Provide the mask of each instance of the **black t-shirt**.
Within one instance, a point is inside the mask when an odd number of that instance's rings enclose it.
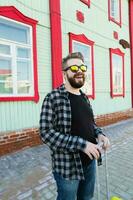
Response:
[[[95,144],[96,144],[96,140],[94,131],[94,127],[93,126],[94,122],[93,113],[91,108],[87,102],[85,98],[81,93],[81,95],[77,95],[70,93],[69,92],[69,97],[71,106],[72,120],[71,134],[74,135],[79,136],[86,140]],[[84,152],[80,151],[80,155],[83,166],[84,166],[88,165],[91,161],[91,160]]]

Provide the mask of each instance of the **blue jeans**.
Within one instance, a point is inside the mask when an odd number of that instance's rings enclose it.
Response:
[[[91,200],[92,196],[93,197],[95,182],[95,177],[96,171],[95,160],[93,160],[91,164],[88,166],[83,168],[84,170],[84,172],[85,180],[67,180],[65,179],[57,173],[55,171],[53,174],[56,181],[57,187],[57,194],[58,192],[57,200]]]

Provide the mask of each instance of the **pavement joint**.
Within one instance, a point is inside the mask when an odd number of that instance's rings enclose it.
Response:
[[[56,190],[56,186],[51,172],[51,168],[50,151],[46,145],[41,145],[36,147],[31,148],[4,156],[0,157],[0,200],[55,200],[57,195]],[[116,195],[120,197],[124,200],[133,200],[133,175],[132,171],[133,167],[133,161],[132,157],[133,147],[133,119],[129,119],[116,124],[104,127],[103,128],[104,133],[110,138],[111,142],[111,149],[107,152],[108,160],[108,167],[109,175],[110,191],[111,195]],[[106,200],[105,187],[105,158],[103,154],[103,165],[99,167],[101,191],[101,200]],[[92,200],[97,200],[97,190],[95,190],[95,196]]]

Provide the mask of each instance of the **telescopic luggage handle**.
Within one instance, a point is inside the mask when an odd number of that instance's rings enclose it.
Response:
[[[110,194],[109,187],[109,183],[108,178],[109,180],[108,174],[108,170],[107,155],[107,151],[104,150],[105,160],[105,171],[106,185],[106,196],[107,200],[110,200]],[[100,186],[99,175],[99,171],[98,166],[102,165],[102,157],[100,152],[100,156],[96,163],[96,169],[97,183],[97,194],[98,200],[101,200],[100,195]],[[100,150],[104,149],[101,147],[103,147],[103,143],[99,143],[98,146],[102,149]]]
[[[107,152],[108,151],[104,150],[105,162],[105,170],[106,186],[106,199],[109,200],[122,200],[122,199],[116,196],[112,196],[112,197],[110,196],[109,181],[108,167],[107,156]],[[99,175],[99,171],[98,166],[102,165],[102,157],[100,153],[100,156],[96,163],[96,168],[97,184],[97,195],[98,199],[97,197],[98,200],[102,200],[100,197],[100,186]],[[104,149],[101,147],[103,147],[103,143],[101,143],[97,145],[102,149],[100,150]]]

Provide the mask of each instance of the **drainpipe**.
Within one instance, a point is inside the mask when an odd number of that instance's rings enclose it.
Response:
[[[63,82],[62,71],[62,38],[61,21],[60,4],[60,0],[49,0],[50,18],[51,36],[51,56],[52,74],[52,84],[53,88],[55,88],[59,86]]]
[[[132,105],[132,109],[133,107],[133,0],[130,0],[129,3],[129,28],[130,42],[130,50],[131,64],[131,91]]]

